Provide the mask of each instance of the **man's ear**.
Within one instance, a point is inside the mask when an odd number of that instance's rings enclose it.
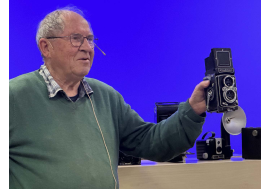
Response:
[[[53,48],[52,44],[47,40],[49,39],[41,38],[39,41],[38,45],[39,45],[40,50],[42,54],[45,58],[50,58],[51,56],[51,55]]]

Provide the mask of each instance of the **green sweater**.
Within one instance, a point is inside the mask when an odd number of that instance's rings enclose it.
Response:
[[[68,101],[60,92],[53,98],[49,98],[47,88],[43,78],[39,75],[38,70],[10,80],[9,87],[10,126],[9,143],[10,189],[84,189],[88,188],[101,189],[114,188],[114,180],[111,171],[109,160],[93,111],[90,101],[87,95],[75,102]],[[181,103],[177,112],[169,118],[157,124],[146,122],[124,102],[123,97],[111,87],[95,79],[85,78],[95,93],[90,96],[110,154],[113,169],[117,182],[118,156],[120,150],[127,154],[155,161],[167,161],[192,147],[202,130],[204,118],[195,114],[188,102]]]

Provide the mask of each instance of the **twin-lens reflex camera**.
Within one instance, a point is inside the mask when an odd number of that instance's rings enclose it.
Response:
[[[223,112],[234,111],[238,109],[237,87],[236,86],[235,71],[233,67],[232,59],[231,50],[230,48],[212,48],[211,51],[210,56],[205,59],[205,67],[206,71],[204,80],[206,79],[210,80],[210,84],[208,88],[205,89],[206,98],[207,112],[215,112],[219,113]]]

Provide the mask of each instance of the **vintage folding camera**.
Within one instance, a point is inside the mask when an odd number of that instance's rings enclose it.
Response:
[[[230,159],[233,154],[233,151],[229,145],[225,146],[225,144],[224,139],[220,138],[214,138],[216,133],[212,132],[212,136],[205,140],[204,141],[205,136],[210,132],[208,132],[203,135],[202,140],[198,140],[196,141],[196,145],[197,159],[202,160],[211,160],[226,159]]]
[[[210,84],[208,88],[205,89],[206,99],[207,111],[210,112],[218,112],[216,113],[222,112],[233,111],[238,109],[238,104],[237,89],[236,84],[235,73],[232,62],[231,48],[212,48],[211,52],[209,57],[205,58],[205,67],[206,71],[204,80],[210,80]]]

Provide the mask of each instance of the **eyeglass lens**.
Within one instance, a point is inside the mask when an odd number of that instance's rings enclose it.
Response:
[[[94,47],[94,41],[93,43],[94,37],[93,35],[88,35],[90,36],[85,37],[80,34],[73,34],[70,36],[70,40],[73,46],[78,47],[82,45],[84,41],[84,38],[86,38],[88,42],[91,47]]]

